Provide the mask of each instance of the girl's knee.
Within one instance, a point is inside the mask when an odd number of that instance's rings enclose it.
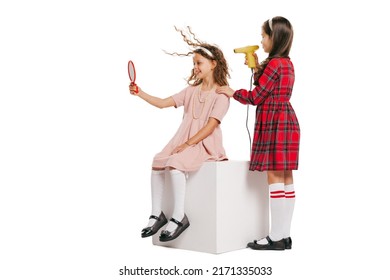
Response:
[[[279,183],[284,183],[284,171],[267,171],[268,184]]]
[[[293,174],[292,170],[287,170],[289,171],[285,171],[284,180],[285,185],[293,184]]]

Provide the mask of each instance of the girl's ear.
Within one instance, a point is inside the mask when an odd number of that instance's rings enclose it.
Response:
[[[217,65],[217,61],[216,60],[212,60],[212,66],[213,66],[212,70],[214,70],[215,69]]]

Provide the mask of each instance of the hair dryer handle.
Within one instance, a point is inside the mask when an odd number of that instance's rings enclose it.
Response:
[[[254,52],[250,52],[252,53],[248,53],[246,56],[247,62],[248,67],[251,68],[256,68],[256,59],[254,55]]]

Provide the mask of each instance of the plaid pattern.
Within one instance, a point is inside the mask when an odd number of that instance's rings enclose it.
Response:
[[[254,88],[252,92],[242,89],[235,92],[233,96],[236,100],[243,104],[257,105],[256,114],[256,120],[254,132],[250,165],[250,170],[257,170],[261,171],[274,170],[296,170],[298,168],[300,133],[299,123],[295,113],[289,101],[292,93],[294,81],[294,68],[292,63],[289,58],[275,58],[270,61],[259,79],[259,85]]]

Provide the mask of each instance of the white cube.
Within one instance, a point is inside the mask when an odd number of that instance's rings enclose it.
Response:
[[[230,251],[246,248],[248,242],[265,237],[269,232],[269,195],[266,172],[249,171],[249,161],[223,161],[221,162],[206,162],[198,171],[189,173],[186,189],[185,211],[191,225],[176,239],[166,242],[159,242],[159,232],[153,236],[153,244],[176,248],[217,254]],[[163,209],[168,221],[171,217],[173,206],[172,190],[170,185],[169,176],[166,176],[166,187],[163,200]]]

